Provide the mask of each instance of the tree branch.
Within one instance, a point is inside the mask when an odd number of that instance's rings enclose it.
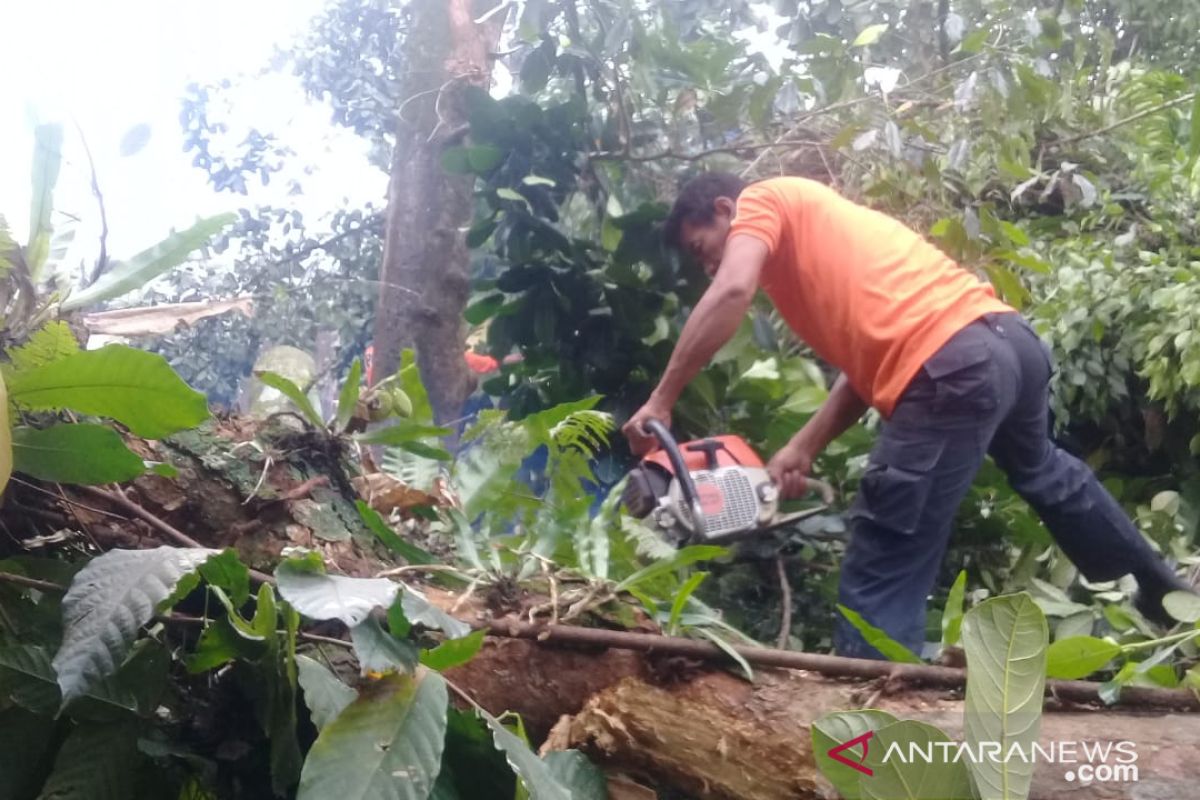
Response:
[[[767,648],[730,645],[751,665],[819,672],[825,675],[865,680],[884,678],[902,681],[907,684],[944,688],[960,688],[966,684],[967,670],[926,664],[907,664]],[[728,662],[729,656],[714,644],[693,639],[564,625],[524,624],[513,619],[493,620],[486,629],[490,635],[511,638],[533,639],[545,645],[577,646],[583,644],[645,652],[683,656],[709,661]],[[1131,686],[1124,686],[1115,705],[1200,711],[1200,701],[1192,691]],[[1100,694],[1101,684],[1083,681],[1046,680],[1045,692],[1052,697],[1079,703],[1104,704]]]
[[[1192,92],[1161,104],[1126,117],[1096,130],[1082,133],[1054,141],[1052,145],[1061,146],[1078,142],[1090,138],[1102,135],[1120,127],[1192,100],[1196,97],[1196,92]]]
[[[88,286],[95,284],[107,267],[108,261],[106,246],[108,231],[106,212],[103,197],[98,184],[98,179],[92,154],[81,126],[76,120],[75,125],[80,137],[89,165],[91,176],[91,189],[98,202],[101,222],[100,245],[100,251],[91,275],[87,282]]]

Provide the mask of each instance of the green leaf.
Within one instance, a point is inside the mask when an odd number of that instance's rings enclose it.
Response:
[[[26,371],[61,359],[79,352],[79,346],[74,334],[65,321],[57,320],[48,323],[33,334],[25,344],[6,350],[14,372]]]
[[[355,440],[364,444],[401,445],[427,438],[449,435],[452,431],[448,428],[432,426],[405,420],[400,420],[395,423],[372,431],[354,436]]]
[[[42,647],[33,645],[14,645],[0,648],[0,686],[13,702],[33,712],[53,715],[62,705],[60,692],[49,652]],[[127,682],[118,679],[119,672],[94,684],[83,697],[87,700],[126,711],[139,711],[138,698]]]
[[[729,552],[727,548],[713,545],[692,545],[681,549],[671,558],[653,563],[637,571],[617,584],[615,592],[624,591],[654,579],[701,561],[711,560],[725,556]]]
[[[241,561],[236,550],[227,548],[219,554],[210,558],[199,567],[199,575],[210,585],[222,589],[236,606],[243,606],[249,600],[249,570]]]
[[[394,673],[367,684],[358,698],[322,729],[304,764],[296,800],[425,800],[431,792],[440,769],[447,724],[447,694],[444,680],[436,672],[426,672],[416,677]]]
[[[882,630],[870,624],[857,612],[839,604],[838,609],[843,615],[860,634],[866,642],[877,650],[889,660],[894,662],[911,663],[921,663],[920,658],[904,645],[892,639]]]
[[[72,730],[60,749],[52,773],[43,787],[40,797],[44,800],[125,800],[137,796],[138,765],[141,758],[137,746],[136,728],[129,722],[108,724],[93,724],[81,725]]]
[[[970,800],[974,797],[968,770],[964,761],[955,760],[956,748],[933,748],[932,742],[953,742],[944,732],[934,726],[915,721],[905,720],[882,727],[874,735],[865,765],[875,774],[860,776],[861,797],[866,800]],[[932,749],[933,759],[927,764],[923,758],[903,759],[895,756],[884,761],[884,757],[893,744],[907,754],[911,747]],[[1012,795],[1013,800],[1024,800],[1024,795]]]
[[[336,431],[342,431],[346,429],[355,410],[359,397],[360,385],[362,374],[362,364],[359,358],[354,358],[348,375],[340,390],[334,425]]]
[[[1056,641],[1050,645],[1046,654],[1047,676],[1051,678],[1064,679],[1079,679],[1087,677],[1102,668],[1121,652],[1120,646],[1109,641],[1089,636],[1073,636]]]
[[[407,585],[402,585],[401,605],[406,616],[411,622],[442,630],[445,634],[453,639],[467,636],[471,631],[470,625],[448,614],[432,604],[417,590]]]
[[[523,185],[555,187],[557,185],[554,180],[534,174],[529,174],[522,179]]]
[[[496,718],[485,712],[480,712],[491,730],[495,746],[504,753],[506,759],[523,784],[531,800],[572,800],[572,792],[556,779],[547,763],[537,756],[522,739],[508,730]]]
[[[93,285],[68,297],[61,306],[64,311],[69,311],[118,297],[140,288],[155,278],[182,263],[193,251],[206,244],[210,239],[236,220],[237,214],[226,213],[199,220],[187,230],[173,234],[128,260],[116,263]]]
[[[569,791],[572,800],[605,800],[609,797],[606,776],[588,757],[578,750],[550,751],[544,758],[552,777]]]
[[[705,627],[694,627],[694,632],[708,639],[739,665],[749,682],[754,680],[753,670],[746,660],[732,645],[716,632]]]
[[[415,355],[411,348],[407,348],[401,352],[401,364],[397,374],[401,388],[409,398],[413,407],[410,419],[415,422],[429,424],[433,423],[433,413],[427,392],[424,387],[421,378]]]
[[[10,399],[22,407],[32,410],[53,410],[72,409],[81,413],[110,417],[124,424],[136,435],[152,439],[160,439],[172,433],[198,425],[210,416],[205,396],[189,387],[171,368],[161,355],[119,345],[108,345],[97,350],[84,351],[28,371],[12,374],[8,387]]]
[[[234,627],[234,623],[228,618],[222,617],[215,620],[202,631],[193,652],[185,657],[185,666],[189,673],[197,674],[218,668],[236,659],[256,660],[264,654],[264,644],[260,641],[251,641]]]
[[[852,47],[865,47],[876,43],[889,28],[888,23],[881,23],[868,26],[861,31],[852,43]]]
[[[967,575],[964,569],[958,575],[949,593],[942,618],[942,647],[949,647],[957,645],[959,641],[963,614],[963,605]]]
[[[411,642],[400,640],[392,636],[373,618],[368,618],[350,630],[356,656],[363,674],[372,673],[381,673],[397,670],[410,673],[418,664],[418,650]]]
[[[113,550],[95,558],[77,574],[62,602],[64,622],[62,643],[53,660],[64,706],[92,689],[98,681],[113,673],[124,660],[140,629],[158,610],[160,603],[170,595],[178,581],[219,551],[197,548],[160,547],[148,550]]]
[[[1200,596],[1190,591],[1171,591],[1164,596],[1162,602],[1164,608],[1171,617],[1181,622],[1194,623],[1200,620]]]
[[[105,425],[82,424],[61,424],[42,429],[21,426],[12,430],[13,470],[49,482],[90,485],[129,481],[143,474],[145,467],[143,460],[127,448],[119,434]]]
[[[13,465],[12,430],[10,425],[9,412],[9,398],[4,377],[0,374],[0,496],[4,492],[11,477]]]
[[[475,249],[482,247],[492,235],[498,226],[498,221],[492,216],[477,221],[469,229],[466,236],[466,243],[468,248]],[[468,307],[466,319],[471,324],[479,324],[470,313],[472,307]]]
[[[483,145],[467,148],[467,158],[471,171],[477,174],[483,174],[489,172],[500,163],[504,155],[503,151],[495,147]]]
[[[482,646],[486,634],[485,630],[478,630],[463,637],[449,640],[430,650],[423,650],[420,655],[420,662],[431,669],[442,671],[467,663],[476,655]]]
[[[301,614],[313,620],[338,619],[349,627],[354,627],[367,618],[373,608],[390,606],[400,586],[391,580],[379,578],[371,579],[331,575],[309,569],[293,560],[281,562],[275,572],[278,590],[281,596]]]
[[[987,41],[990,32],[986,29],[980,29],[972,32],[964,37],[958,48],[962,52],[968,54],[973,54],[979,52]]]
[[[61,124],[40,124],[34,130],[34,149],[32,165],[32,185],[30,215],[30,232],[26,242],[26,259],[31,279],[36,283],[50,250],[50,241],[53,228],[51,218],[54,191],[59,175],[62,159],[63,130]]]
[[[1038,741],[1046,670],[1048,630],[1044,615],[1027,592],[987,600],[967,613],[963,620],[962,633],[969,677],[966,689],[964,730],[966,742],[974,749],[982,742],[1000,743],[1000,752],[1007,753],[1016,745],[1025,753]],[[994,761],[989,759],[969,764],[974,784],[982,797],[1003,800],[1022,800],[1028,795],[1034,764],[1017,759]]]
[[[437,559],[427,551],[402,539],[386,522],[379,513],[370,507],[365,501],[358,499],[354,503],[366,527],[382,542],[391,550],[401,556],[410,564],[430,564],[437,563]]]
[[[440,461],[449,461],[453,460],[453,456],[449,452],[442,448],[419,441],[405,441],[397,444],[396,446],[403,450],[424,458]]]
[[[858,800],[861,796],[859,778],[863,773],[834,759],[829,754],[830,750],[872,731],[876,731],[898,720],[892,715],[881,710],[865,709],[858,711],[843,711],[827,714],[811,725],[812,749],[816,763],[822,774],[830,781],[845,800]],[[844,759],[863,762],[862,754],[850,748],[842,752]],[[866,750],[870,752],[870,742]]]
[[[497,197],[503,200],[507,200],[522,203],[527,210],[532,210],[528,200],[521,194],[515,190],[508,187],[501,187],[496,190]]]
[[[504,304],[506,296],[502,293],[491,293],[468,305],[464,313],[465,320],[472,325],[478,325],[495,315]]]
[[[299,654],[296,658],[298,673],[298,680],[315,726],[320,731],[356,699],[357,695],[354,689],[344,683],[332,672],[318,661]]]
[[[697,572],[688,579],[675,595],[669,616],[668,629],[671,635],[675,635],[678,630],[679,619],[687,602],[691,595],[708,576],[707,572]]]
[[[264,370],[254,372],[255,376],[264,384],[281,392],[299,409],[304,416],[314,427],[322,428],[324,423],[320,415],[313,406],[304,392],[291,380],[276,373]]]

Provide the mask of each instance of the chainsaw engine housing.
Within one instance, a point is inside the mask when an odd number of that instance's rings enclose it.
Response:
[[[695,487],[704,525],[697,525],[681,484],[665,452],[658,451],[645,458],[630,475],[623,496],[626,507],[634,516],[650,519],[668,539],[678,544],[687,541],[718,543],[738,538],[767,527],[775,519],[778,508],[778,492],[758,456],[744,440],[732,435],[683,443],[679,449]]]

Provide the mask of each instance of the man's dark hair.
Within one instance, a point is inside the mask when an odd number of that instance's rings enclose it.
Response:
[[[719,172],[706,172],[688,181],[682,188],[664,225],[663,235],[667,245],[676,249],[680,248],[681,227],[684,221],[694,225],[703,225],[711,222],[715,214],[714,203],[718,197],[727,197],[736,200],[747,184],[739,177],[731,173]]]

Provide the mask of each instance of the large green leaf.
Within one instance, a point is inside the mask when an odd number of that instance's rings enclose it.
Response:
[[[471,632],[471,627],[466,623],[448,614],[429,602],[420,592],[404,584],[401,600],[403,610],[407,618],[412,622],[421,624],[427,627],[440,629],[448,636],[452,638],[458,638],[466,636]]]
[[[544,758],[552,777],[570,791],[572,800],[607,800],[608,795],[607,781],[603,772],[581,752],[576,750],[552,751]]]
[[[857,612],[839,604],[838,608],[841,613],[860,634],[866,642],[880,652],[890,661],[906,663],[921,663],[920,658],[905,646],[889,637],[886,632],[870,624]]]
[[[80,308],[118,297],[141,287],[160,275],[180,264],[195,250],[205,244],[214,236],[237,219],[237,214],[226,213],[199,220],[186,230],[172,234],[156,244],[125,261],[116,263],[93,285],[68,297],[62,304],[62,310],[67,311]]]
[[[386,579],[370,579],[331,575],[310,567],[308,562],[284,561],[277,568],[275,574],[280,595],[304,616],[314,620],[338,619],[351,628],[365,620],[373,608],[390,606],[400,588],[399,584]]]
[[[140,757],[137,747],[136,729],[129,723],[79,725],[74,729],[60,748],[53,771],[42,790],[38,800],[127,800],[136,796],[138,764]]]
[[[160,657],[162,651],[147,647],[140,650],[117,672],[94,684],[79,702],[72,704],[69,710],[72,716],[90,718],[112,713],[114,709],[136,712],[150,711],[165,678],[165,665]],[[60,692],[49,652],[43,647],[27,644],[0,647],[0,693],[7,693],[13,702],[33,712],[54,715],[62,705]],[[161,674],[154,674],[161,668]]]
[[[150,620],[181,578],[219,551],[197,548],[160,547],[148,550],[113,550],[94,559],[77,574],[63,600],[64,629],[62,643],[53,660],[64,705],[91,690],[100,680],[116,671],[124,660],[141,627]]]
[[[380,673],[398,670],[410,673],[418,661],[418,650],[412,643],[394,637],[373,618],[368,618],[351,629],[351,639],[363,674],[371,672]]]
[[[999,743],[1001,753],[1008,753],[1014,745],[1028,753],[1038,738],[1043,704],[1048,628],[1043,613],[1027,592],[988,600],[967,613],[963,619],[962,633],[969,674],[966,690],[964,731],[967,743],[977,752],[981,742]],[[1021,759],[1002,761],[989,759],[969,764],[972,778],[980,800],[1024,800],[1028,794],[1034,764]]]
[[[296,656],[299,683],[304,695],[304,699],[316,727],[321,730],[341,713],[357,696],[355,690],[343,682],[331,671],[319,662],[306,656]]]
[[[510,731],[494,717],[485,712],[480,712],[491,730],[495,746],[503,752],[509,764],[520,779],[531,800],[573,800],[572,790],[558,779],[548,763],[539,757],[523,739]],[[566,772],[560,766],[559,774]]]
[[[362,364],[359,358],[355,358],[340,391],[335,418],[335,430],[340,431],[345,429],[352,417],[359,398],[362,373]]]
[[[447,692],[443,679],[436,672],[425,672],[418,676],[390,673],[366,686],[359,697],[323,728],[308,755],[303,768],[297,800],[425,800],[432,790],[440,768],[447,723]]]
[[[1120,646],[1112,642],[1089,636],[1073,636],[1056,641],[1048,647],[1046,658],[1048,677],[1062,679],[1077,679],[1084,678],[1102,668],[1121,652]]]
[[[111,428],[103,425],[82,423],[56,425],[43,429],[21,426],[12,430],[13,470],[45,481],[89,485],[128,481],[139,476],[146,470],[143,459],[128,449],[119,434]]]
[[[461,638],[449,640],[430,650],[425,650],[420,653],[420,662],[431,669],[442,671],[467,663],[476,655],[481,648],[487,631],[481,629]]]
[[[811,727],[813,753],[819,770],[835,787],[845,800],[858,800],[861,796],[859,778],[862,773],[830,756],[828,751],[871,731],[877,731],[898,720],[889,713],[871,708],[858,711],[846,711],[830,713],[817,720]],[[849,747],[844,756],[847,760],[863,762],[862,754]],[[870,752],[870,742],[866,751]]]
[[[33,410],[52,410],[71,409],[83,413],[110,417],[122,423],[138,436],[156,439],[196,425],[208,418],[209,412],[205,396],[189,387],[171,368],[161,355],[119,345],[108,345],[100,349],[81,352],[30,370],[12,374],[8,388],[10,399],[20,406]]]
[[[25,344],[7,350],[13,372],[19,372],[31,369],[61,359],[79,352],[79,346],[74,334],[67,323],[61,319],[48,323],[33,334]]]
[[[866,800],[974,800],[968,771],[964,762],[956,759],[956,748],[935,748],[932,743],[952,741],[945,733],[933,726],[916,721],[906,720],[884,726],[874,734],[865,763],[874,775],[860,775],[861,797]],[[928,762],[921,756],[910,758],[916,748],[930,751],[932,757]]]
[[[727,548],[713,545],[692,545],[680,549],[673,557],[653,563],[635,572],[620,582],[615,588],[617,592],[628,590],[695,563],[722,557],[729,552]]]
[[[0,496],[4,492],[11,477],[13,462],[12,437],[9,416],[9,402],[7,389],[4,377],[0,374]]]
[[[31,182],[30,232],[27,240],[26,260],[32,280],[36,281],[49,253],[52,230],[51,214],[53,206],[53,194],[59,175],[62,159],[63,130],[59,123],[37,125],[34,134],[34,149]]]

